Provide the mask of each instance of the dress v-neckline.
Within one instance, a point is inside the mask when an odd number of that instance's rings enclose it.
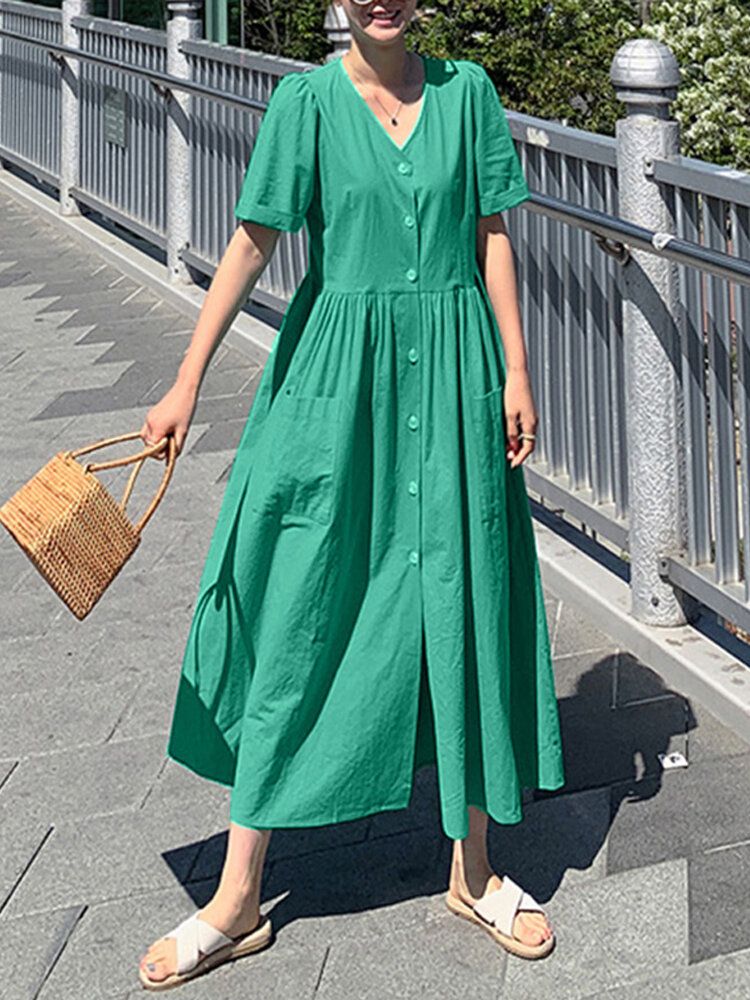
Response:
[[[418,131],[423,118],[429,91],[428,68],[427,58],[423,54],[417,53],[423,64],[423,83],[421,103],[417,117],[409,134],[402,144],[398,144],[389,133],[370,107],[350,76],[343,63],[342,57],[338,57],[340,68],[348,83],[361,103],[364,111],[377,129],[388,141],[397,152],[404,152],[407,146]]]

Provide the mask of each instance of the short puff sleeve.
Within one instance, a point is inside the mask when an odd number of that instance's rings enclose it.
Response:
[[[303,224],[312,198],[316,169],[317,108],[315,97],[304,72],[293,72],[285,75],[277,82],[268,101],[259,126],[234,213],[238,220],[251,221],[276,229],[296,232]]]
[[[478,212],[479,216],[487,216],[510,208],[529,198],[530,194],[516,150],[505,111],[495,86],[487,71],[479,63],[471,62],[474,90],[474,123],[475,127],[474,146],[477,184]]]

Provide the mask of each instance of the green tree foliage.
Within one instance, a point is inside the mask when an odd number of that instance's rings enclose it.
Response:
[[[129,23],[157,29],[166,29],[167,9],[166,0],[124,0],[124,19]],[[95,0],[101,4],[104,0]],[[106,0],[103,2],[106,9]]]
[[[331,49],[324,28],[324,21],[328,5],[327,0],[245,0],[245,44],[247,48],[316,63],[322,61]],[[230,29],[234,37],[239,37],[239,29],[232,28],[235,19],[239,20],[239,0],[230,13]]]
[[[643,25],[640,33],[668,44],[680,66],[682,79],[677,98],[671,106],[671,113],[681,124],[682,152],[694,157],[744,170],[750,169],[750,0],[663,0],[652,5],[649,21]]]
[[[637,33],[638,17],[632,0],[445,0],[432,0],[429,7],[420,8],[415,30],[418,35],[420,48],[444,57],[470,58],[482,63],[493,78],[507,108],[598,132],[612,133],[621,110],[608,77],[612,55],[623,42]]]

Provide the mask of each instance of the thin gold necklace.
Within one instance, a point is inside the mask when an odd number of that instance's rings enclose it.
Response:
[[[397,115],[401,108],[404,101],[400,101],[396,110],[392,113],[386,108],[380,100],[377,94],[373,94],[373,95],[385,112],[390,118],[391,124],[395,126],[398,125]]]

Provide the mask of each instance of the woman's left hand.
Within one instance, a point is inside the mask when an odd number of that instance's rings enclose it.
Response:
[[[527,438],[518,438],[519,433],[536,434],[537,417],[527,368],[507,371],[504,392],[504,405],[506,417],[506,433],[508,444],[506,455],[513,469],[521,464],[534,449],[535,440]]]

